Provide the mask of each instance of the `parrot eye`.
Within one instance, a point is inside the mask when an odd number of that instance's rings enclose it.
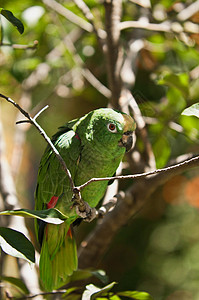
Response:
[[[111,123],[107,124],[107,127],[110,132],[116,133],[117,131],[116,125],[114,123]]]

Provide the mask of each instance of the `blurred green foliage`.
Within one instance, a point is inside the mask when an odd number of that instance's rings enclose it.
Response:
[[[105,107],[108,103],[108,99],[93,87],[83,76],[82,68],[87,68],[107,87],[106,61],[94,34],[83,31],[66,19],[50,9],[40,1],[1,0],[1,7],[10,11],[24,23],[25,31],[21,36],[6,19],[1,18],[0,77],[0,91],[17,101],[26,92],[32,101],[26,105],[33,114],[48,103],[50,107],[39,118],[40,123],[50,136],[64,123],[98,107]],[[119,233],[100,266],[107,271],[110,281],[120,282],[114,289],[123,290],[142,290],[148,292],[156,299],[161,300],[166,299],[197,300],[199,296],[199,220],[198,173],[196,169],[168,183],[157,191],[151,200],[139,214],[126,226]],[[180,34],[169,32],[160,32],[141,29],[128,29],[121,32],[121,44],[126,55],[133,40],[140,40],[145,43],[132,63],[135,79],[130,88],[146,120],[149,137],[155,155],[157,167],[162,167],[175,158],[189,152],[199,152],[198,137],[199,139],[198,120],[195,116],[182,116],[181,112],[188,106],[199,101],[199,53],[198,36],[190,33]],[[22,166],[17,176],[18,190],[23,207],[33,207],[33,196],[39,161],[45,147],[45,143],[34,129],[30,128],[24,148],[24,157]],[[177,22],[176,2],[168,0],[161,1],[151,1],[151,8],[142,8],[130,1],[124,1],[122,21],[136,20],[147,15],[153,24],[162,21]],[[1,102],[2,116],[6,138],[8,158],[11,158],[16,145],[14,124],[16,112],[6,103]],[[92,11],[98,26],[104,27],[104,8],[99,0],[85,1]],[[57,1],[73,12],[85,19],[73,1]],[[80,240],[87,233],[88,225],[84,224],[78,228],[77,236]],[[16,44],[30,46],[25,49],[14,48],[6,44]],[[143,152],[142,142],[138,136],[137,151]],[[195,2],[185,0],[180,2],[185,7]],[[157,20],[157,8],[161,11],[162,20]],[[37,47],[35,41],[39,41]]]

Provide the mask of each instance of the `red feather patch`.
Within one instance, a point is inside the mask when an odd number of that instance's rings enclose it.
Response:
[[[47,203],[47,207],[48,209],[53,208],[54,208],[59,198],[60,197],[53,196],[49,202]]]
[[[68,235],[72,240],[72,232],[70,227],[67,233],[67,237]]]
[[[75,139],[76,137],[79,141],[80,139],[80,138],[78,134],[76,132],[75,134]]]

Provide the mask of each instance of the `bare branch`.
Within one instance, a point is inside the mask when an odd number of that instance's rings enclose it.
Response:
[[[66,290],[57,290],[59,291],[46,292],[42,292],[30,295],[25,295],[21,297],[17,297],[18,300],[32,299],[37,297],[39,296],[43,296],[52,295],[56,296],[65,294],[68,291]],[[43,300],[43,297],[42,298]]]
[[[76,64],[80,67],[81,67],[81,72],[85,79],[95,88],[104,96],[107,98],[110,98],[111,96],[111,91],[96,78],[91,71],[87,68],[83,67],[84,63],[82,58],[81,57],[77,52],[74,44],[70,38],[69,36],[65,36],[63,40],[63,41],[67,48],[71,53]]]
[[[99,92],[104,96],[109,99],[111,96],[111,91],[96,78],[90,70],[86,68],[82,68],[82,73],[83,75],[90,84]]]
[[[121,50],[119,41],[120,37],[120,30],[119,26],[121,17],[122,1],[120,0],[115,0],[109,1],[104,1],[105,11],[105,24],[107,36],[106,41],[106,47],[105,51],[107,62],[107,69],[108,77],[110,88],[112,95],[111,99],[111,103],[114,108],[119,108],[119,104],[118,102],[120,97],[121,91],[121,75],[120,77],[121,71],[122,61],[123,55]]]
[[[110,199],[98,209],[97,214],[98,218],[99,217],[106,215],[110,210],[114,208],[118,200],[118,198],[121,198],[120,194],[116,194],[115,196]]]
[[[120,30],[123,30],[132,28],[143,29],[152,31],[171,32],[171,28],[169,23],[162,23],[158,24],[154,23],[145,23],[142,21],[124,21],[122,22],[121,22],[119,26],[120,26]]]
[[[177,169],[181,171],[181,172],[186,170],[192,167],[196,167],[199,166],[199,156],[198,156],[191,158],[177,164],[160,169],[158,169],[151,171],[143,173],[131,175],[123,175],[110,177],[98,178],[93,178],[88,181],[85,183],[77,187],[76,188],[76,189],[81,190],[91,183],[93,182],[102,181],[116,180],[131,179],[140,179],[148,176],[155,175],[159,173],[167,173]]]
[[[199,0],[195,1],[187,7],[182,10],[178,13],[177,17],[180,21],[184,21],[192,17],[195,13],[199,11]]]
[[[59,14],[63,16],[71,22],[75,24],[81,28],[87,31],[88,32],[93,32],[93,25],[86,21],[82,18],[73,13],[69,10],[63,6],[59,3],[54,0],[42,0],[43,3],[55,11]]]
[[[151,31],[168,32],[179,33],[183,32],[192,33],[199,33],[199,25],[191,22],[185,22],[183,27],[180,23],[176,22],[164,22],[159,24],[153,23],[145,23],[141,21],[123,21],[125,22],[121,22],[119,26],[121,31],[122,30],[133,28],[142,29]]]
[[[36,120],[42,112],[48,108],[49,108],[49,105],[47,105],[41,109],[34,117],[33,119]]]
[[[0,94],[0,97],[3,98],[9,102],[13,105],[28,119],[30,123],[36,127],[36,128],[44,138],[51,148],[60,162],[64,170],[69,178],[70,185],[72,190],[75,188],[74,183],[70,172],[66,165],[65,161],[63,159],[58,151],[55,147],[54,145],[43,129],[41,127],[36,121],[35,118],[33,118],[19,105],[10,98],[2,94]]]
[[[14,49],[25,50],[34,50],[36,49],[38,45],[38,41],[36,39],[33,43],[33,45],[26,45],[18,44],[2,43],[1,42],[0,47],[10,47]]]
[[[84,1],[82,0],[74,0],[74,1],[79,8],[90,23],[93,27],[93,31],[94,31],[98,39],[100,38],[101,39],[105,39],[106,37],[106,33],[105,31],[101,29],[97,29],[94,22],[94,17],[91,11]],[[101,41],[100,42],[101,44]]]
[[[129,0],[132,2],[145,8],[150,8],[151,6],[150,0]]]

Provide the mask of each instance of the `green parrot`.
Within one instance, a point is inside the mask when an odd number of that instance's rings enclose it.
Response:
[[[72,120],[59,129],[52,139],[55,146],[64,160],[72,176],[75,186],[79,186],[94,177],[109,177],[114,175],[126,151],[131,149],[133,142],[133,132],[136,126],[134,120],[128,115],[112,109],[106,108],[100,108],[89,113],[79,119]],[[37,186],[35,192],[36,210],[42,210],[52,208],[56,208],[64,214],[67,218],[63,223],[58,225],[46,223],[39,220],[36,221],[36,233],[41,246],[40,265],[40,276],[44,289],[48,291],[59,288],[64,285],[68,277],[76,270],[78,266],[76,244],[73,235],[73,227],[77,219],[82,218],[77,206],[72,205],[72,192],[69,179],[51,148],[47,146],[40,163]],[[87,185],[81,192],[82,198],[89,206],[93,210],[102,198],[106,190],[108,183],[107,181],[98,181]]]

